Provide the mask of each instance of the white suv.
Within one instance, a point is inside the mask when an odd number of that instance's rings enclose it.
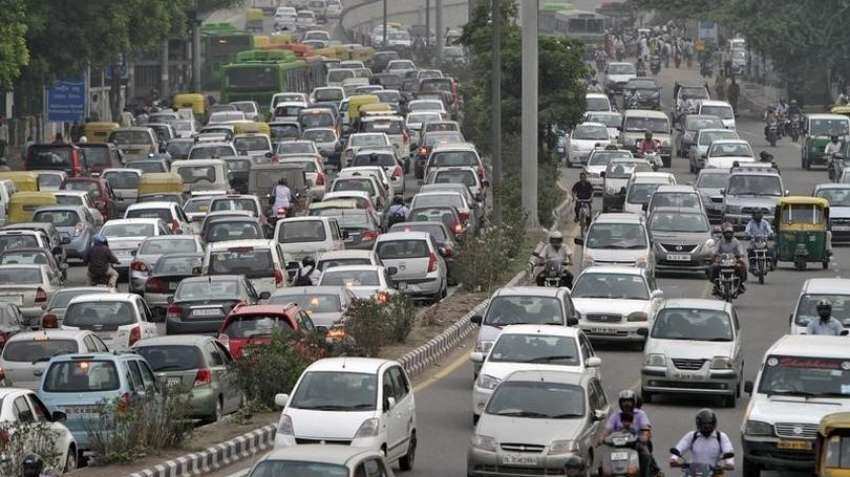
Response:
[[[283,407],[275,438],[275,449],[286,448],[302,444],[322,443],[347,445],[385,452],[388,463],[398,462],[402,470],[412,470],[417,441],[416,416],[412,384],[401,366],[398,362],[379,359],[346,357],[321,359],[313,363],[302,373],[290,396],[280,393],[274,398],[277,405]]]

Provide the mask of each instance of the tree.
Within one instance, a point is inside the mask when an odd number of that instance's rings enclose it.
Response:
[[[27,30],[26,17],[26,0],[0,0],[0,87],[7,89],[11,88],[14,82],[19,76],[22,68],[29,63],[29,50],[26,44],[26,34]]]

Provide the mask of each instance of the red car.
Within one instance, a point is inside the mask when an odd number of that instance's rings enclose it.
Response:
[[[102,214],[105,221],[116,218],[116,197],[108,182],[103,177],[70,177],[66,181],[62,188],[66,190],[90,192],[95,207]]]
[[[241,358],[244,346],[251,344],[268,344],[274,331],[288,331],[300,334],[306,334],[316,330],[308,314],[292,303],[284,305],[238,305],[232,309],[225,319],[220,329],[218,338],[221,343],[227,346],[234,358]]]

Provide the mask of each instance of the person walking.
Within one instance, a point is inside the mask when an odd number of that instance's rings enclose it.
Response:
[[[740,93],[740,87],[736,80],[735,74],[731,78],[731,84],[728,85],[726,93],[729,102],[733,109],[733,111],[737,116],[738,110],[737,106]]]
[[[726,92],[727,88],[726,81],[726,77],[720,73],[716,78],[714,89],[718,100],[723,101],[726,99]]]

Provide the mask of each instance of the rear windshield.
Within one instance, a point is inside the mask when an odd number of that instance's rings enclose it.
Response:
[[[202,256],[191,257],[183,256],[171,256],[165,255],[158,260],[155,265],[152,273],[160,275],[193,275],[193,270],[202,266]]]
[[[138,254],[143,255],[156,255],[170,253],[186,253],[197,252],[194,239],[188,238],[184,240],[180,239],[176,240],[160,239],[150,239],[143,242],[139,250]]]
[[[31,146],[29,152],[27,163],[28,169],[69,169],[72,167],[71,154],[71,148],[68,146]]]
[[[258,215],[257,205],[255,200],[248,198],[235,198],[229,199],[214,199],[210,206],[210,211],[247,211],[251,212],[255,215]]]
[[[35,236],[29,235],[7,235],[5,236],[0,236],[0,251],[22,248],[28,248],[39,247],[38,241]]]
[[[4,266],[0,266],[0,285],[42,284],[42,274],[40,268],[29,268]]]
[[[119,376],[114,361],[92,361],[74,360],[53,363],[47,371],[43,384],[43,391],[48,392],[100,392],[117,390],[120,385]]]
[[[389,240],[380,242],[376,249],[377,254],[382,260],[393,259],[422,258],[429,257],[430,251],[426,240]]]
[[[150,236],[154,235],[155,227],[153,224],[141,223],[136,224],[130,223],[124,224],[106,224],[101,230],[102,234],[109,238],[135,237],[142,236]]]
[[[231,338],[249,338],[259,336],[267,336],[271,335],[276,331],[294,331],[288,320],[278,316],[256,315],[240,316],[231,319],[222,332]]]
[[[235,280],[215,280],[211,281],[204,279],[205,280],[188,282],[185,280],[181,282],[175,294],[175,300],[182,301],[224,300],[229,299],[239,298],[240,294],[240,290],[239,283]]]
[[[403,134],[403,129],[404,123],[400,120],[374,120],[370,121],[362,122],[362,132],[370,133],[375,132],[385,133],[389,135],[398,135]]]
[[[363,258],[340,258],[338,259],[330,259],[320,260],[317,264],[317,268],[319,271],[323,271],[329,268],[334,267],[350,265],[372,265],[371,259]]]
[[[38,251],[11,250],[3,253],[0,256],[0,264],[7,265],[15,264],[42,265],[48,264],[48,258],[47,258],[49,251],[43,249]]]
[[[445,230],[441,225],[437,224],[406,222],[407,223],[396,224],[391,227],[390,232],[400,232],[402,231],[407,232],[412,231],[429,233],[435,239],[439,241],[446,240],[447,238]]]
[[[195,346],[165,345],[157,345],[155,346],[144,346],[132,348],[136,353],[146,358],[154,372],[181,371],[203,368],[204,364],[203,356],[199,348]]]
[[[315,152],[314,145],[308,142],[282,142],[277,145],[277,154],[311,154]]]
[[[82,197],[78,196],[68,195],[56,195],[57,205],[70,205],[72,206],[83,205],[83,201]]]
[[[392,154],[379,154],[364,154],[356,156],[353,160],[351,166],[372,166],[393,167],[397,165],[395,158]]]
[[[444,207],[451,206],[459,209],[463,207],[463,202],[459,194],[436,194],[432,195],[416,195],[411,205],[412,210],[413,208]]]
[[[270,304],[281,304],[296,303],[302,310],[306,310],[309,313],[332,313],[342,311],[339,295],[333,294],[309,294],[299,293],[291,295],[282,295],[276,293],[269,301]]]
[[[204,181],[211,183],[216,182],[216,171],[214,166],[184,166],[177,169],[178,174],[180,175],[184,183],[192,184]]]
[[[249,278],[256,278],[272,276],[275,270],[271,250],[251,247],[240,247],[219,251],[211,252],[209,262],[209,274],[233,274],[244,275]]]
[[[380,286],[380,280],[377,271],[373,270],[338,270],[330,269],[322,274],[320,281],[320,286]]]
[[[230,147],[220,146],[211,146],[209,147],[193,147],[189,154],[189,159],[211,159],[234,156],[234,151]],[[236,145],[236,141],[234,141],[234,145]]]
[[[62,182],[61,176],[53,174],[40,174],[37,180],[39,189],[52,188],[57,189],[61,186]]]
[[[165,222],[171,222],[172,218],[171,209],[139,208],[131,210],[127,211],[126,218],[150,218],[161,219]]]
[[[81,295],[102,292],[102,290],[80,289],[75,290],[73,289],[61,289],[55,293],[48,304],[48,309],[63,308],[67,307],[67,304],[74,298]]]
[[[326,127],[333,127],[336,123],[334,115],[328,111],[316,112],[302,113],[300,116],[299,121],[305,129],[309,128]]]
[[[296,139],[299,137],[300,129],[297,125],[291,124],[278,124],[276,125],[270,125],[271,138],[273,142],[279,142],[288,139]]]
[[[302,220],[300,221],[284,222],[281,226],[278,235],[278,241],[281,243],[320,242],[326,239],[325,227],[323,222],[318,220]]]
[[[62,340],[54,339],[46,340],[34,339],[30,340],[12,341],[7,343],[3,350],[3,359],[7,361],[16,362],[25,362],[34,363],[47,361],[55,355],[77,353],[79,350],[77,342],[73,340]]]
[[[390,145],[389,144],[386,137],[378,134],[358,134],[350,137],[350,146],[355,147],[377,147]]]
[[[125,165],[129,168],[139,169],[144,173],[167,172],[167,169],[164,163],[160,161],[133,161],[128,163]]]
[[[151,135],[145,131],[114,131],[110,136],[108,142],[118,145],[152,145],[153,141]]]
[[[333,131],[319,129],[321,130],[309,130],[305,131],[303,135],[305,140],[310,140],[316,142],[323,143],[334,142],[336,141],[336,137]]]
[[[472,170],[441,170],[436,173],[432,183],[436,184],[449,183],[454,183],[466,185],[468,187],[473,187],[477,185],[477,176]]]
[[[370,194],[374,194],[373,183],[369,179],[363,178],[344,178],[335,180],[334,182],[332,191],[357,191],[366,192]]]
[[[268,138],[264,136],[246,136],[244,137],[238,137],[234,139],[233,144],[237,151],[271,151],[272,149]]]
[[[205,234],[205,240],[210,243],[231,240],[259,239],[263,239],[263,233],[258,224],[246,221],[230,222],[223,221],[214,223],[209,225]]]
[[[72,227],[80,223],[80,218],[75,211],[58,211],[42,211],[36,212],[33,216],[33,222],[47,223],[51,223],[57,227]]]
[[[99,198],[101,195],[99,187],[97,183],[92,181],[80,180],[73,181],[65,182],[64,189],[66,190],[75,191],[90,192],[94,198]]]
[[[104,179],[108,182],[113,189],[137,189],[138,187],[140,175],[132,172],[108,172],[103,174]]]
[[[432,154],[430,163],[432,167],[446,167],[455,166],[476,167],[479,165],[477,155],[471,151],[448,151],[446,152],[437,152]]]
[[[120,326],[136,323],[136,319],[130,304],[126,302],[108,301],[110,302],[83,302],[70,304],[66,311],[63,324],[67,326],[96,331],[114,331]]]
[[[315,101],[341,101],[344,97],[343,91],[336,88],[326,88],[324,89],[317,89],[314,94]]]

